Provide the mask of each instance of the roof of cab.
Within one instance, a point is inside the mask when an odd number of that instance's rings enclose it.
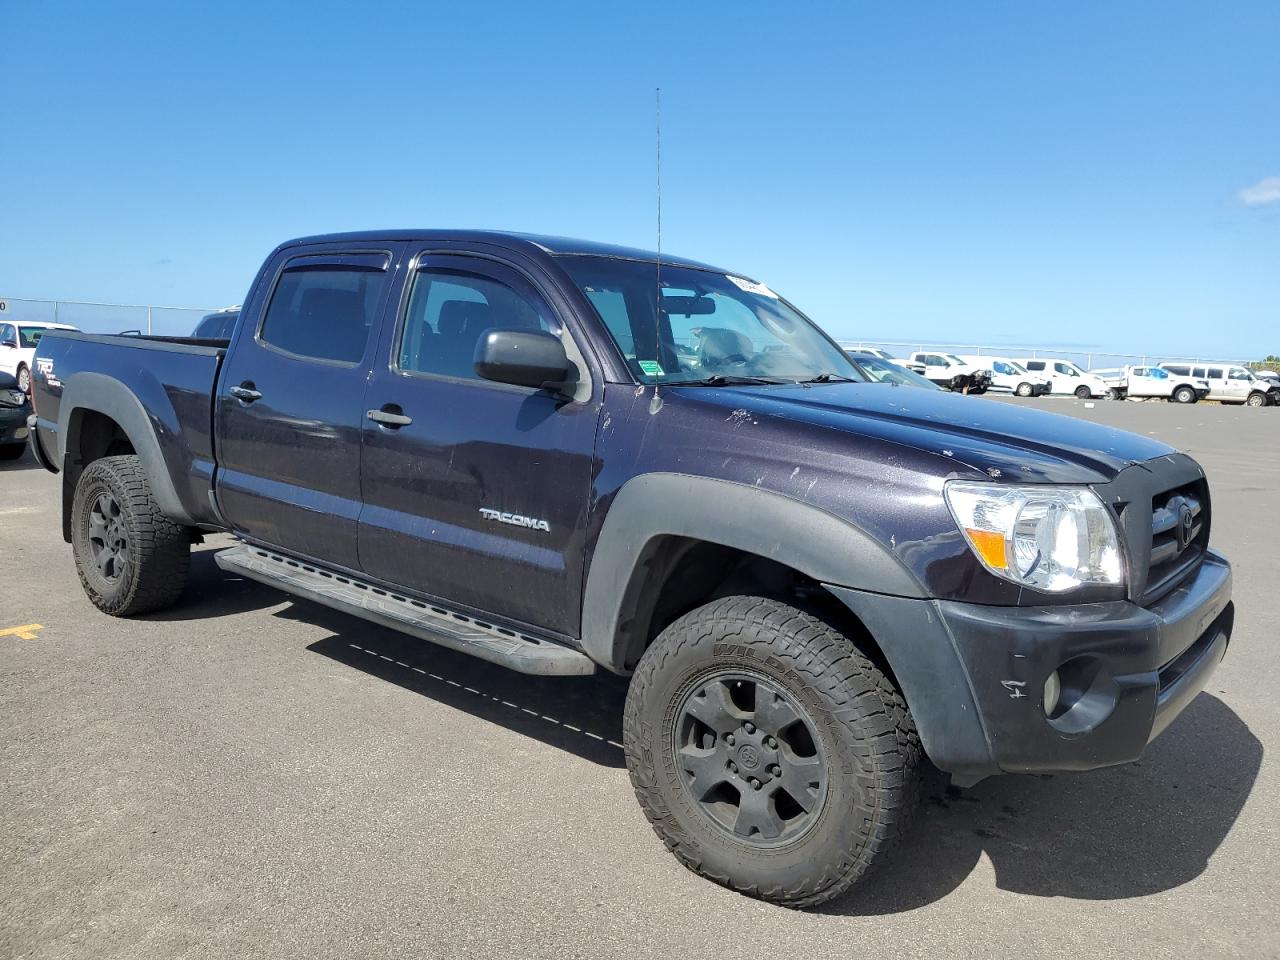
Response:
[[[651,262],[658,261],[658,255],[652,251],[586,240],[518,232],[468,229],[459,230],[437,229],[396,229],[334,233],[303,237],[286,242],[283,247],[306,244],[352,241],[473,241],[528,252],[531,248],[552,256],[588,255]],[[664,252],[661,256],[661,263],[713,271],[721,274],[733,272],[718,267],[685,258],[670,255]]]

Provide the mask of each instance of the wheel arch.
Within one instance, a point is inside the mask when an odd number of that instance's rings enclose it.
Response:
[[[63,494],[63,538],[71,543],[71,505],[76,485],[85,468],[97,459],[120,453],[130,453],[139,456],[157,503],[166,516],[181,524],[193,523],[177,494],[151,418],[135,394],[122,382],[104,374],[85,372],[73,375],[64,385],[58,413],[58,461],[62,466]]]
[[[762,561],[770,570],[797,575],[813,588],[832,583],[901,596],[922,597],[926,594],[916,578],[882,545],[861,528],[818,507],[773,492],[725,480],[669,473],[639,475],[626,483],[612,501],[593,552],[584,590],[581,639],[583,650],[599,664],[617,673],[627,673],[651,640],[659,595],[691,551],[704,550],[703,560],[713,564],[719,555]]]

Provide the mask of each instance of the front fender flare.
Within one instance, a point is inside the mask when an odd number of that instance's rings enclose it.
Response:
[[[722,545],[766,557],[820,582],[906,597],[925,597],[924,589],[911,572],[883,545],[858,526],[811,504],[752,486],[719,479],[671,473],[654,473],[637,476],[624,484],[611,503],[593,553],[584,591],[581,640],[584,651],[596,662],[615,672],[625,672],[630,637],[625,607],[645,574],[646,553],[654,542],[663,536],[676,536]]]

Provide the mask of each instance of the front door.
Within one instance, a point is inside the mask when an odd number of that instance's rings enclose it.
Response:
[[[393,263],[402,245],[355,245],[326,250],[309,246],[305,255],[280,254],[253,292],[220,377],[216,406],[219,470],[216,487],[220,509],[235,533],[322,561],[357,570],[357,522],[360,505],[360,464],[366,376],[377,341]]]
[[[361,567],[376,578],[432,597],[571,637],[577,636],[595,425],[599,409],[599,382],[593,385],[571,336],[533,279],[509,265],[476,255],[422,255],[410,264],[397,323],[387,322],[367,393],[359,547]],[[475,374],[473,359],[479,337],[490,328],[539,328],[559,334],[582,374],[577,399],[569,400],[546,391],[485,381]]]

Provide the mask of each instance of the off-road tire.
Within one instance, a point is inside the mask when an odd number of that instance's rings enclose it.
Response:
[[[183,592],[189,570],[191,537],[189,529],[173,522],[160,511],[138,456],[111,456],[92,462],[78,480],[72,504],[72,544],[78,573],[85,592],[96,607],[109,615],[123,617],[159,610],[174,604]],[[118,576],[109,580],[98,568],[90,538],[90,516],[95,504],[106,493],[118,506],[121,527],[129,554]]]
[[[0,461],[14,461],[20,459],[26,451],[26,443],[20,443],[18,444],[7,444],[0,447]]]
[[[1015,392],[1018,397],[1031,397],[1033,394],[1033,388],[1031,384],[1026,382],[1020,382],[1016,388]]]
[[[1176,389],[1173,395],[1173,400],[1178,403],[1185,404],[1194,403],[1197,399],[1194,389],[1184,386]]]
[[[903,697],[882,671],[851,640],[819,617],[778,600],[749,596],[720,598],[683,616],[666,628],[641,658],[628,692],[623,723],[627,767],[640,805],[662,842],[693,872],[746,895],[792,907],[812,907],[842,894],[888,853],[909,822],[920,799],[923,760],[918,733]],[[672,744],[681,704],[704,678],[727,669],[754,672],[784,691],[810,716],[826,765],[825,795],[808,831],[780,846],[761,848],[732,835],[704,813],[686,785]]]
[[[1084,400],[1090,399],[1092,393],[1089,387],[1082,384],[1075,389],[1074,394],[1077,399]]]

